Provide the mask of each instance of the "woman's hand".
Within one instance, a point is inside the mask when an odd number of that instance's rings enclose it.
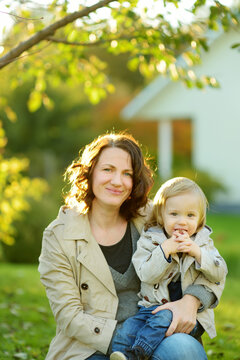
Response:
[[[157,312],[165,309],[172,310],[173,318],[168,330],[166,333],[166,336],[170,336],[174,333],[185,333],[189,334],[194,327],[196,323],[196,319],[197,311],[200,305],[200,300],[195,297],[191,295],[185,294],[182,299],[162,305],[156,308],[153,312],[153,314],[157,313]]]

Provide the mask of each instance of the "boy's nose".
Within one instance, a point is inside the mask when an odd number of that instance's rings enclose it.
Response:
[[[186,218],[182,216],[182,217],[179,218],[179,223],[180,225],[185,224],[186,224]]]

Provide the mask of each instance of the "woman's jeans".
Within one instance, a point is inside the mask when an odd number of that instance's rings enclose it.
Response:
[[[112,346],[112,351],[120,351],[124,353],[128,358],[128,350],[132,350],[140,348],[143,349],[144,353],[147,357],[155,356],[154,352],[165,338],[166,331],[167,331],[172,321],[172,312],[169,310],[164,310],[160,311],[153,315],[152,312],[157,306],[153,306],[146,308],[141,306],[137,314],[134,316],[126,320],[122,326],[117,330],[116,334],[113,339]],[[197,324],[193,330],[191,335],[195,337],[200,337],[202,334],[201,324]]]
[[[156,349],[151,357],[151,360],[207,360],[207,357],[202,345],[196,339],[189,335],[182,333],[177,333],[167,337],[166,337]],[[109,356],[106,356],[102,354],[94,354],[87,359],[89,360],[109,360]]]

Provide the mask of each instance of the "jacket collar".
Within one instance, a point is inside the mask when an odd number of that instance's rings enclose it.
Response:
[[[199,246],[203,245],[207,243],[212,232],[212,230],[209,226],[205,225],[195,236],[194,240]]]
[[[91,234],[90,226],[87,214],[80,214],[77,209],[77,208],[68,209],[68,208],[61,207],[59,213],[58,218],[60,222],[64,224],[64,228],[63,237],[64,240],[77,240],[82,239],[88,242],[90,240]]]
[[[92,236],[89,222],[88,215],[79,213],[77,207],[71,208],[67,208],[61,207],[59,211],[58,217],[59,223],[64,224],[64,228],[63,239],[66,240],[76,240],[83,239],[88,242]],[[143,215],[136,218],[132,221],[138,232],[141,233],[143,226],[146,221],[146,216]]]

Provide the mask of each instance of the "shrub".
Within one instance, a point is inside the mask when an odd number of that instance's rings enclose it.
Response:
[[[174,168],[172,177],[176,177],[181,176],[189,178],[194,181],[201,187],[207,198],[210,204],[211,203],[215,200],[215,199],[218,193],[227,191],[227,189],[222,182],[212,175],[205,171],[200,170],[191,168]],[[155,176],[154,186],[151,192],[152,196],[150,197],[153,197],[160,186],[165,180],[161,179],[162,178],[158,175]]]
[[[42,198],[41,202],[34,200],[30,200],[30,210],[22,214],[21,218],[14,223],[14,227],[16,231],[15,240],[14,244],[10,246],[5,244],[2,245],[2,253],[3,260],[14,263],[36,263],[40,254],[42,237],[43,230],[51,221],[55,219],[58,213],[58,209],[60,205],[61,199],[56,199],[55,192],[52,192]],[[61,195],[61,190],[57,193]]]

